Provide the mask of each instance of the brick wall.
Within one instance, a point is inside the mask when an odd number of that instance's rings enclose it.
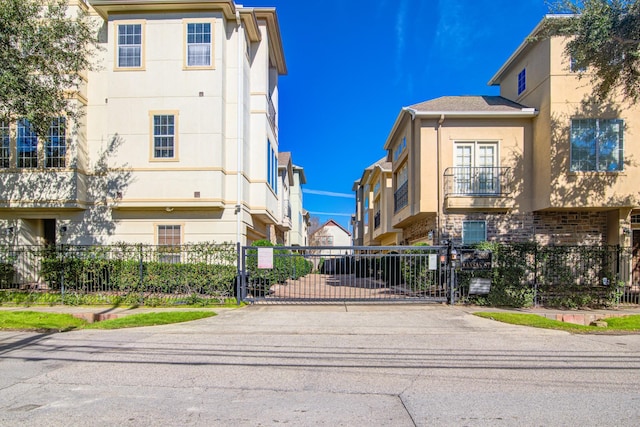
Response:
[[[535,240],[542,244],[599,244],[606,243],[607,229],[607,212],[545,212],[541,213],[524,213],[520,214],[498,213],[445,214],[442,219],[441,226],[441,240],[452,240],[459,244],[462,240],[463,221],[475,220],[487,222],[487,237],[488,241],[511,242],[519,242]]]

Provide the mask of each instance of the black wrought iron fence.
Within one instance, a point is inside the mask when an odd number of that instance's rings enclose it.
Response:
[[[124,244],[108,246],[22,246],[0,247],[0,289],[39,291],[82,294],[113,294],[124,295],[135,293],[142,295],[161,295],[165,297],[184,298],[195,295],[223,300],[234,296],[237,270],[237,250],[234,244],[200,244],[172,246],[131,245]]]
[[[195,299],[222,300],[235,297],[238,275],[238,264],[248,275],[249,294],[253,297],[275,298],[307,298],[311,294],[317,299],[343,298],[337,291],[353,294],[352,298],[367,298],[375,291],[387,300],[427,297],[451,301],[482,301],[491,305],[520,306],[534,305],[576,307],[588,305],[597,306],[625,303],[640,304],[640,286],[631,280],[632,249],[612,246],[541,246],[534,243],[486,244],[482,249],[490,250],[493,255],[490,268],[470,270],[460,267],[451,269],[440,248],[400,247],[374,248],[344,248],[332,254],[327,248],[274,248],[274,266],[270,269],[258,269],[258,248],[243,248],[239,255],[237,245],[204,243],[178,246],[162,246],[121,244],[108,246],[0,246],[0,290],[67,295],[89,295],[130,296],[142,299],[153,297],[189,302]],[[470,295],[471,284],[478,279],[490,282],[490,293],[481,295]],[[292,292],[299,288],[299,295]]]
[[[541,246],[534,243],[517,243],[513,244],[487,244],[494,254],[493,268],[487,271],[461,272],[457,277],[462,298],[469,298],[469,283],[473,277],[482,277],[491,279],[491,294],[481,297],[493,305],[523,306],[532,305],[572,307],[617,305],[623,303],[640,303],[640,289],[632,283],[630,273],[632,254],[630,249],[617,246]]]

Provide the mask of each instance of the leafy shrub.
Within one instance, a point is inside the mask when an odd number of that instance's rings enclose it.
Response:
[[[41,274],[51,290],[60,290],[63,283],[66,291],[73,292],[159,292],[171,294],[187,294],[198,293],[227,298],[233,295],[235,279],[237,271],[235,246],[229,244],[219,245],[202,243],[183,247],[176,259],[184,258],[185,262],[162,262],[164,254],[155,247],[119,244],[114,247],[89,247],[70,251],[69,247],[45,252],[41,265]]]
[[[15,271],[15,267],[14,269],[13,263],[4,262],[0,262],[0,285],[11,285],[13,282]]]

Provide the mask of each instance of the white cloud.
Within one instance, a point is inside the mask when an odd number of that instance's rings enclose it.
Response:
[[[348,198],[352,199],[355,198],[355,194],[333,192],[321,190],[315,190],[303,188],[303,193],[308,194],[320,195],[325,196],[331,197]]]
[[[311,211],[309,212],[314,215],[333,216],[337,216],[350,217],[354,214],[350,213],[340,213],[324,212],[320,212]]]
[[[406,38],[408,31],[407,17],[408,7],[408,0],[401,0],[397,7],[397,13],[395,19],[395,37],[396,41],[395,48],[396,49],[395,56],[395,82],[396,86],[400,82],[406,78],[403,73],[407,71],[403,66],[403,60],[405,56],[406,44]]]

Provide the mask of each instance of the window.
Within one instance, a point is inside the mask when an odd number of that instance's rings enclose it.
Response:
[[[187,23],[187,67],[207,67],[211,65],[211,51],[212,44],[211,23]]]
[[[45,143],[45,167],[50,168],[61,168],[65,167],[66,159],[66,146],[65,123],[65,118],[57,118],[52,121]]]
[[[570,136],[571,148],[571,171],[595,171],[602,172],[623,170],[623,120],[617,119],[572,119]]]
[[[408,205],[408,165],[405,161],[398,171],[395,176],[396,186],[396,190],[394,194],[394,206],[396,212],[402,208]]]
[[[471,245],[477,243],[486,241],[486,221],[463,221],[462,244],[465,245]]]
[[[334,240],[333,236],[319,236],[318,239],[318,245],[321,246],[333,246],[334,242]]]
[[[10,162],[10,140],[9,123],[4,121],[0,121],[0,168],[9,168]]]
[[[365,195],[363,208],[364,216],[364,225],[368,227],[369,221],[370,199],[369,185],[366,185],[364,189],[364,193]]]
[[[118,68],[142,68],[142,24],[119,24],[118,29],[117,66]]]
[[[394,161],[396,161],[404,151],[406,148],[406,137],[403,137],[402,141],[400,142],[394,151],[393,158]]]
[[[36,134],[32,129],[31,125],[27,119],[22,119],[18,121],[16,142],[17,154],[17,168],[36,168],[38,165],[38,158],[37,151],[38,142]]]
[[[518,96],[526,90],[526,69],[523,69],[518,75]]]
[[[277,179],[278,165],[277,156],[274,148],[269,139],[268,141],[267,152],[267,182],[277,195]]]
[[[153,158],[170,159],[175,157],[175,115],[153,115]]]
[[[586,67],[582,66],[579,66],[577,60],[572,56],[570,59],[570,71],[573,72],[581,73],[586,71]]]
[[[498,166],[498,142],[466,141],[468,142],[455,142],[454,147],[453,189],[453,193],[465,195],[472,194],[486,194],[491,195],[500,193],[500,170]]]
[[[158,225],[157,230],[157,237],[159,260],[160,262],[175,263],[180,263],[181,225]]]

